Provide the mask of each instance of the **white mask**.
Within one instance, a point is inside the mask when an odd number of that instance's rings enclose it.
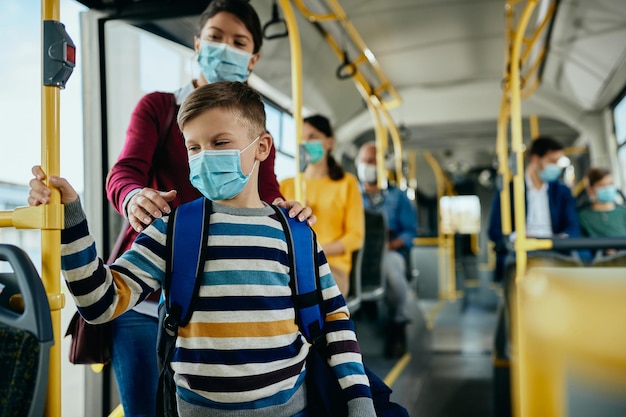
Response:
[[[364,183],[371,184],[377,184],[377,169],[375,165],[373,165],[362,163],[357,163],[357,174],[360,181]]]

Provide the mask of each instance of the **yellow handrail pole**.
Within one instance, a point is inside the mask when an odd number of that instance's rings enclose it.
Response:
[[[404,179],[402,167],[403,163],[402,157],[403,155],[403,150],[402,143],[399,132],[397,126],[388,110],[383,106],[380,110],[385,120],[391,136],[392,142],[394,149],[394,153],[396,176],[396,181],[399,186],[404,183]]]
[[[388,146],[387,141],[387,131],[381,120],[379,112],[379,107],[375,100],[368,100],[367,103],[370,113],[374,121],[376,152],[377,180],[379,190],[380,189],[387,189],[387,174],[385,168],[385,158],[386,150]]]
[[[502,182],[502,188],[500,191],[500,202],[502,233],[506,236],[510,235],[512,230],[511,217],[511,210],[510,189],[509,184],[511,180],[511,174],[508,162],[508,144],[507,137],[508,123],[510,115],[510,108],[506,92],[502,97],[497,129],[496,151],[498,159],[498,171],[501,176]]]
[[[532,140],[533,140],[539,137],[540,133],[539,128],[539,121],[537,113],[532,115],[530,115],[529,119],[530,129],[530,133]]]
[[[291,60],[292,90],[293,116],[295,127],[296,148],[295,153],[296,170],[295,183],[295,199],[303,204],[306,204],[305,197],[303,190],[303,176],[300,167],[300,145],[302,142],[302,127],[303,123],[302,110],[303,99],[302,96],[302,59],[301,42],[296,19],[289,0],[279,0],[284,16],[289,37]]]
[[[424,157],[431,168],[435,177],[437,188],[438,237],[437,235],[438,246],[439,274],[438,278],[439,288],[439,295],[440,299],[449,299],[451,274],[454,274],[454,268],[445,262],[450,260],[445,258],[449,250],[448,235],[441,230],[441,224],[442,218],[440,201],[446,192],[446,180],[445,175],[439,163],[428,150],[423,152]]]
[[[416,166],[417,150],[410,150],[408,153],[408,183],[407,181],[409,187],[415,190],[417,189],[417,170]]]
[[[505,4],[505,44],[506,44],[504,61],[503,88],[503,92],[498,119],[496,143],[496,152],[498,160],[498,171],[501,176],[502,184],[502,188],[500,191],[500,203],[502,230],[504,236],[508,235],[512,232],[511,217],[510,183],[512,179],[508,157],[508,130],[510,118],[510,99],[509,95],[511,56],[511,40],[514,33],[514,18],[513,7],[509,4]]]
[[[61,310],[64,305],[64,298],[60,291],[60,273],[61,267],[60,256],[61,234],[60,230],[41,230],[42,256],[42,280],[50,301],[54,337],[55,343],[51,348],[45,417],[61,417],[61,412]],[[41,164],[48,177],[60,175],[60,87],[42,86],[42,121]],[[42,19],[60,21],[60,0],[42,0]],[[60,192],[53,188],[50,198],[50,206],[61,206]],[[50,185],[47,179],[46,184]]]
[[[64,299],[60,291],[60,272],[61,268],[60,259],[60,230],[41,230],[42,252],[42,280],[50,301],[56,298],[58,302],[50,304],[54,338],[55,342],[51,349],[50,356],[46,406],[45,411],[45,416],[61,416],[61,363],[60,359],[61,347],[61,336],[60,332],[61,320],[61,309],[64,305]],[[41,165],[48,176],[60,176],[60,91],[58,87],[42,86],[42,118]],[[50,0],[42,2],[42,20],[60,20],[59,0]],[[51,187],[50,205],[56,206],[61,204],[59,191]],[[45,182],[50,186],[49,180]]]
[[[527,259],[526,244],[524,165],[521,105],[521,88],[520,63],[521,51],[526,28],[536,5],[537,0],[528,0],[514,33],[510,59],[510,77],[509,81],[510,95],[511,141],[511,148],[515,159],[516,171],[513,177],[515,217],[516,241],[515,249],[516,253],[516,288],[520,285],[525,273]],[[521,331],[518,297],[520,291],[515,291],[516,297],[515,306],[516,312],[514,322],[514,346],[517,350],[513,355],[513,372],[512,391],[513,409],[515,417],[524,417],[533,415],[528,413],[529,390],[527,364],[520,362],[525,361],[526,357],[523,335]],[[507,3],[507,7],[512,7],[511,3]]]

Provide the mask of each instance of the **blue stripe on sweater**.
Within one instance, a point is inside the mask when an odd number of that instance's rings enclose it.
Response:
[[[121,257],[122,258],[133,264],[134,267],[138,267],[142,272],[157,280],[162,284],[164,280],[164,271],[158,267],[149,259],[142,255],[137,251],[132,250],[124,253]],[[124,271],[125,275],[129,273],[128,271]]]
[[[222,271],[214,271],[204,272],[202,285],[253,285],[284,286],[288,285],[289,279],[289,275],[286,273],[283,274],[266,271],[256,270],[244,271],[246,270],[226,270]]]
[[[284,241],[285,241],[285,235],[282,229],[265,225],[245,224],[212,222],[210,226],[210,234],[213,236],[260,236],[278,239]]]
[[[357,362],[347,362],[336,365],[332,368],[336,375],[338,375],[338,378],[341,378],[349,376],[354,375],[364,374],[364,368],[362,364]]]
[[[204,406],[208,408],[230,410],[258,409],[287,403],[294,394],[301,386],[304,380],[304,375],[301,374],[293,388],[291,389],[281,391],[269,397],[251,402],[223,403],[212,401],[182,387],[177,386],[177,394],[185,401],[194,404]]]
[[[93,241],[92,244],[86,248],[72,254],[61,256],[61,266],[63,270],[68,271],[85,266],[96,259],[97,259],[97,254],[95,244]]]

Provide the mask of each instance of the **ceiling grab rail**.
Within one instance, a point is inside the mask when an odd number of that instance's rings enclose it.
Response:
[[[357,58],[352,60],[351,64],[356,68],[353,77],[358,89],[366,100],[370,95],[374,95],[378,97],[383,107],[390,109],[398,106],[401,102],[401,97],[395,88],[386,76],[372,52],[366,45],[355,28],[350,21],[338,1],[334,0],[326,0],[331,13],[322,14],[313,12],[304,4],[303,0],[292,0],[300,11],[311,23],[318,24],[320,30],[324,35],[331,48],[343,63],[345,59],[346,48],[342,48],[339,41],[334,38],[331,34],[319,25],[320,22],[337,21],[341,24],[346,34],[360,54]],[[376,76],[378,82],[374,83],[368,80],[358,67],[368,63]],[[389,99],[385,99],[385,93],[389,95]]]
[[[537,51],[533,48],[537,43],[540,37],[548,27],[553,20],[554,15],[556,11],[556,2],[552,2],[541,18],[541,20],[530,37],[523,40],[527,46],[522,55],[520,61],[520,65],[524,72],[521,95],[522,99],[530,97],[536,90],[540,83],[539,70],[545,59],[547,52],[547,48],[544,41],[541,48]],[[530,61],[534,53],[534,58],[532,62]]]
[[[323,35],[341,62],[335,73],[339,79],[353,78],[357,88],[363,98],[379,112],[383,115],[394,145],[396,176],[398,183],[404,183],[402,168],[402,146],[399,132],[388,110],[395,107],[401,103],[401,99],[396,89],[387,78],[371,50],[366,45],[340,5],[336,0],[326,0],[331,13],[322,14],[313,12],[304,4],[303,0],[294,0],[294,4],[311,23],[316,24],[318,29]],[[323,28],[319,22],[336,21],[340,23],[346,35],[343,41],[344,47],[340,47],[340,41],[334,38],[331,33]],[[377,86],[373,86],[358,66],[369,63],[379,82]],[[360,52],[359,56],[353,60],[348,60],[347,40],[352,42],[353,46]],[[374,119],[376,124],[380,123],[380,117],[377,112]],[[385,100],[385,93],[389,94],[390,100]],[[378,126],[376,132],[377,138],[380,133]],[[370,113],[374,114],[374,110],[370,109]]]
[[[272,4],[272,15],[271,20],[264,24],[262,28],[263,37],[268,40],[279,39],[279,38],[288,37],[289,33],[285,19],[282,19],[280,16],[278,6],[276,0],[274,0]],[[271,33],[270,28],[274,29],[277,25],[285,27],[283,31],[278,31],[274,33]]]

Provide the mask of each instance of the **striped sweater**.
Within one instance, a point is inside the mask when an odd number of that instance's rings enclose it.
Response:
[[[289,285],[289,264],[285,234],[272,208],[268,206],[260,209],[235,208],[213,203],[208,244],[209,248],[198,296],[189,325],[180,328],[172,361],[178,396],[189,409],[189,415],[197,415],[199,407],[207,412],[202,415],[231,416],[257,416],[286,417],[299,415],[306,405],[304,381],[305,362],[309,346],[295,322],[295,312]],[[78,201],[65,206],[66,229],[62,231],[62,265],[63,273],[81,315],[89,322],[100,323],[109,321],[135,306],[161,285],[165,275],[165,254],[168,217],[158,219],[137,237],[131,249],[108,268],[97,256],[94,239],[89,233],[84,213]],[[322,250],[317,253],[326,323],[326,340],[332,353],[329,361],[347,397],[350,416],[375,416],[368,380],[365,374],[357,339],[350,322],[348,309],[334,281]]]

